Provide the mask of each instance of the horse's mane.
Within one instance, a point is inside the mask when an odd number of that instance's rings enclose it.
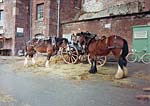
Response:
[[[87,31],[85,32],[81,32],[76,34],[76,36],[81,36],[82,35],[86,37],[87,38],[92,38],[98,36],[95,34],[91,33]]]
[[[63,41],[68,42],[68,39],[66,38],[62,38],[56,37],[56,41],[58,42],[61,41],[59,42]]]

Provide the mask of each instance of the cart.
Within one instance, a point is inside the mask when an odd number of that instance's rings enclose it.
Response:
[[[72,38],[69,42],[70,42],[67,48],[62,48],[61,53],[63,59],[65,63],[70,64],[70,63],[75,64],[79,62],[83,62],[87,61],[90,65],[91,63],[91,59],[89,54],[86,54],[84,53],[82,48],[76,43],[76,39],[74,39],[73,38],[72,36],[70,37]],[[102,66],[106,63],[107,59],[106,56],[97,56],[97,64],[101,66]],[[74,40],[72,42],[72,39]]]

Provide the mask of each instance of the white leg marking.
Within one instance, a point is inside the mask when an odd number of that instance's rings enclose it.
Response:
[[[26,57],[24,62],[24,66],[26,66],[28,61],[27,57]]]
[[[123,71],[119,65],[118,66],[118,70],[115,76],[116,79],[120,79],[123,78]]]
[[[123,67],[124,74],[123,77],[127,77],[128,75],[128,71],[126,67]]]
[[[35,60],[33,56],[32,61],[33,66],[35,64]]]
[[[68,43],[67,46],[66,50],[69,51],[69,48],[70,50]]]
[[[45,64],[45,67],[49,67],[49,60],[47,60]]]

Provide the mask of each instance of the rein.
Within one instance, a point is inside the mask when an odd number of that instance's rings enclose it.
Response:
[[[43,41],[45,40],[39,39],[34,43],[36,44],[32,46],[35,48],[36,48],[40,46],[45,42]],[[39,41],[41,40],[41,42]],[[40,43],[39,44],[39,42],[40,42]]]

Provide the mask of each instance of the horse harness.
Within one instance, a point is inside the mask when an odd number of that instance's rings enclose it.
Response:
[[[108,43],[108,38],[105,36],[103,36],[99,39],[104,40],[106,39],[105,43],[106,43],[107,46],[108,44],[107,48],[110,49],[114,49],[119,48],[119,49],[123,47],[117,45],[117,41],[118,39],[116,35],[115,36],[113,40],[113,44],[115,44],[113,46],[109,46]],[[85,44],[85,48],[84,49],[85,53],[88,53],[88,47],[92,40],[95,39],[96,35],[95,35],[91,37],[88,37],[87,42]],[[105,50],[105,47],[104,49],[102,48],[100,49]]]
[[[96,38],[94,37],[98,36],[94,34],[94,36],[89,36],[85,38],[87,38],[87,42],[85,43],[85,47],[83,47],[84,51],[82,52],[87,53],[88,53],[88,47],[92,40]]]
[[[40,47],[44,42],[46,45],[46,42],[52,44],[52,46],[55,50],[57,47],[57,46],[56,42],[57,44],[56,37],[48,37],[50,38],[40,39],[36,39],[38,40],[34,43],[32,43],[31,42],[31,39],[29,42],[27,43],[31,43],[32,44],[29,45],[32,46],[35,50],[35,48]]]

